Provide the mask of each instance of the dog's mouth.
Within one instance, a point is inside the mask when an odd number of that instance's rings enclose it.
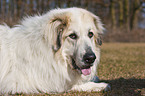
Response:
[[[91,73],[91,67],[92,65],[87,66],[86,64],[86,66],[82,66],[81,68],[77,66],[75,61],[72,57],[72,64],[73,68],[77,70],[80,74],[82,74],[86,76],[86,75],[90,75]]]

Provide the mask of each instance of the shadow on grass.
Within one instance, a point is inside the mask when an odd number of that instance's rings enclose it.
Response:
[[[141,95],[145,96],[145,79],[140,79],[132,78],[128,79],[120,78],[119,79],[111,80],[104,81],[104,82],[108,82],[111,86],[111,91],[107,92],[105,92],[105,95],[110,96],[110,95],[113,96],[119,96],[117,95],[126,96],[141,96]]]

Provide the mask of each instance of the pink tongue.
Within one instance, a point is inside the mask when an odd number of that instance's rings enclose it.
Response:
[[[83,75],[90,75],[91,73],[91,68],[87,68],[89,69],[81,69]]]

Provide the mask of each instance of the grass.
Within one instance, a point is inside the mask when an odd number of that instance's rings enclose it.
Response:
[[[101,61],[98,70],[99,77],[100,79],[109,83],[111,84],[112,90],[103,94],[104,95],[119,96],[117,95],[126,96],[136,96],[145,95],[145,44],[143,43],[107,43],[102,46],[102,52]]]
[[[101,57],[101,61],[99,66],[98,67],[98,75],[101,81],[108,82],[111,86],[111,91],[105,92],[71,92],[59,94],[50,94],[53,96],[53,95],[60,96],[64,95],[75,96],[139,96],[143,95],[145,96],[145,43],[106,43],[102,45]],[[41,95],[43,94],[39,94],[37,95]]]

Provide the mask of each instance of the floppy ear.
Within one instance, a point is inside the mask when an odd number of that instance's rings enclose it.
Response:
[[[94,15],[93,14],[94,19],[94,23],[96,27],[97,31],[95,38],[95,41],[96,45],[100,45],[101,47],[102,43],[102,38],[103,32],[105,29],[103,26],[103,25],[99,17]]]
[[[53,43],[54,45],[52,47],[55,52],[59,50],[61,46],[62,42],[62,36],[63,32],[65,29],[67,25],[67,18],[64,16],[66,15],[62,16],[63,14],[59,14],[61,15],[57,15],[56,18],[55,16],[51,22],[55,32],[53,34],[53,39],[54,37]]]
[[[96,40],[95,41],[96,45],[100,45],[101,46],[103,42],[102,41],[102,36],[98,36]]]

